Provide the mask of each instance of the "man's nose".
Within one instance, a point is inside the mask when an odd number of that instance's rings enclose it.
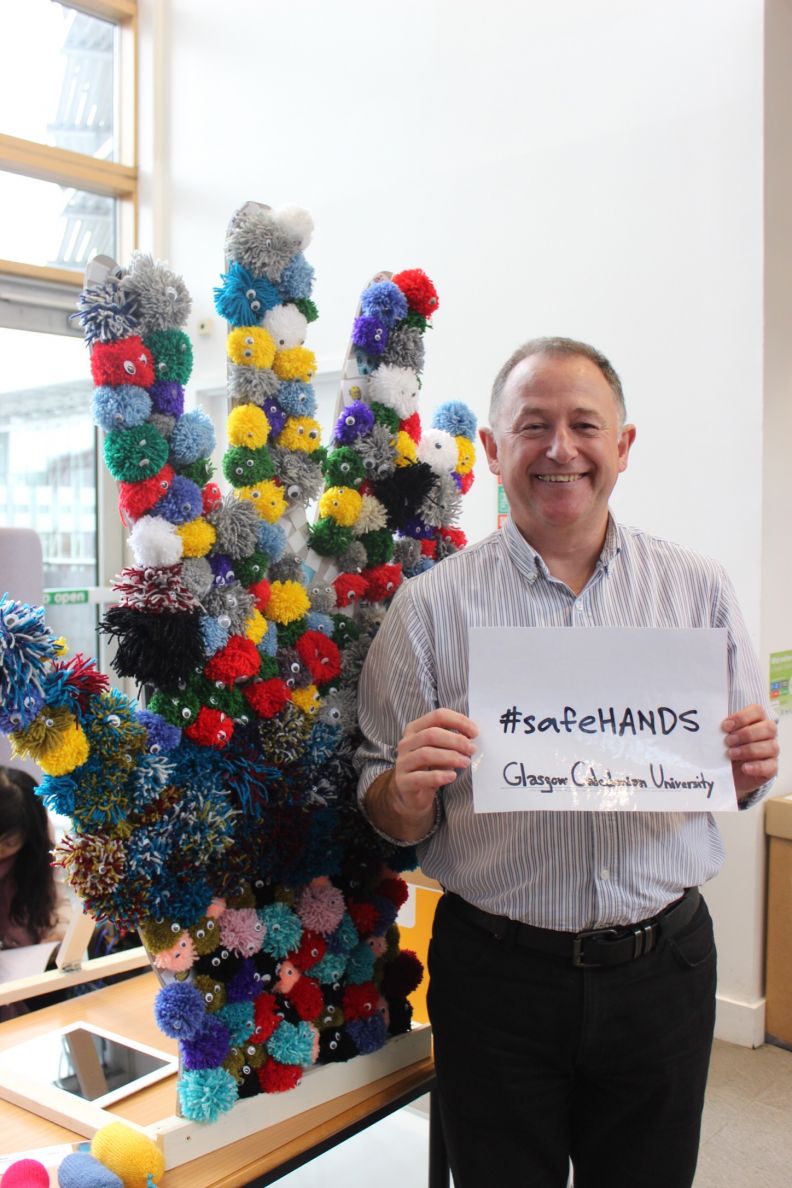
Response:
[[[566,427],[560,426],[555,429],[547,451],[547,456],[552,460],[558,462],[567,462],[572,460],[577,452],[573,436]]]

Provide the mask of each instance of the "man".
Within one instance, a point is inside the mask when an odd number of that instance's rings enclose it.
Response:
[[[530,341],[511,356],[494,382],[489,428],[480,432],[490,469],[501,477],[512,510],[504,529],[402,586],[371,649],[358,690],[362,732],[360,798],[378,830],[399,842],[418,842],[421,867],[443,885],[430,952],[429,998],[444,1127],[456,1188],[485,1188],[492,1184],[565,1188],[571,1158],[577,1188],[688,1188],[693,1179],[714,1019],[716,969],[711,920],[697,888],[717,873],[724,855],[716,824],[709,814],[586,812],[473,813],[470,768],[477,728],[467,715],[468,626],[724,627],[728,630],[729,716],[722,725],[738,798],[743,806],[777,773],[776,727],[762,707],[762,681],[729,580],[718,565],[688,550],[616,524],[608,510],[609,495],[628,460],[636,429],[626,422],[620,380],[606,359],[591,347],[562,338]]]

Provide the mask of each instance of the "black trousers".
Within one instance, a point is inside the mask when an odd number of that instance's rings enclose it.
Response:
[[[455,1188],[566,1188],[570,1158],[574,1167],[574,1188],[689,1188],[693,1182],[715,1014],[716,958],[711,920],[704,900],[689,924],[641,959],[613,967],[577,968],[565,960],[503,942],[455,915],[444,898],[439,902],[429,954],[429,1011],[433,1028],[441,1114]]]

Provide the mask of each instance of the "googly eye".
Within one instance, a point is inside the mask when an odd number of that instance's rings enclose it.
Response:
[[[180,933],[181,929],[180,925],[175,922],[171,924],[170,929],[173,934],[177,934]]]
[[[244,470],[242,466],[241,465],[234,468],[234,473],[239,476],[241,476],[244,474]]]
[[[126,360],[123,365],[125,372],[130,375],[134,375],[136,371],[134,363],[130,360]]]
[[[295,499],[299,496],[300,492],[300,488],[295,484],[291,484],[287,489],[286,494],[289,499]]]
[[[187,721],[193,716],[191,710],[187,707],[183,707],[181,711],[181,715],[183,719]]]
[[[246,1076],[250,1075],[251,1069],[249,1065],[245,1064],[242,1068],[242,1073]]]
[[[250,302],[251,311],[258,312],[261,307],[261,303],[257,300],[255,300]]]
[[[149,748],[149,753],[156,755],[160,753],[162,747],[157,743],[153,743]]]
[[[204,999],[207,1004],[211,1004],[214,1000],[214,995],[210,992],[205,992]]]
[[[219,958],[218,957],[214,957],[211,962],[212,966],[216,968],[220,966],[221,963]]]
[[[336,1050],[338,1046],[338,1045],[337,1041],[333,1040],[328,1045],[332,1051]]]
[[[196,930],[196,939],[202,939],[205,937],[205,933],[204,929],[200,928]]]
[[[212,932],[215,928],[215,922],[212,920],[208,920],[206,926],[207,932]]]
[[[345,424],[351,427],[356,424],[356,418],[352,415],[348,415],[345,419]]]
[[[244,342],[248,345],[253,345],[255,341],[254,337],[252,336],[246,336],[244,340]]]
[[[251,288],[246,291],[246,297],[250,300],[256,297],[256,289]]]

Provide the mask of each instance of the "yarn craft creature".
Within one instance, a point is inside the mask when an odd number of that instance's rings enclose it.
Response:
[[[158,1025],[181,1044],[181,1112],[191,1120],[212,1121],[242,1097],[292,1088],[307,1067],[370,1052],[410,1026],[409,996],[423,974],[416,955],[400,949],[396,915],[408,891],[400,873],[416,862],[412,848],[392,847],[372,831],[355,806],[356,683],[367,648],[398,585],[465,543],[453,522],[472,476],[474,418],[463,405],[446,405],[422,438],[417,407],[424,332],[438,304],[433,284],[420,270],[379,278],[364,292],[348,358],[351,374],[329,452],[321,444],[312,379],[317,364],[304,339],[317,310],[311,298],[313,271],[303,254],[312,230],[307,213],[246,204],[228,226],[226,270],[214,298],[228,324],[229,446],[222,465],[232,489],[224,496],[212,477],[213,430],[203,413],[182,411],[192,354],[182,328],[190,307],[184,284],[168,267],[139,255],[81,298],[79,314],[90,347],[97,423],[105,430],[105,460],[119,482],[119,506],[135,561],[114,582],[118,598],[101,625],[118,643],[114,668],[148,688],[145,708],[108,687],[91,660],[67,659],[38,611],[6,597],[0,604],[0,721],[18,755],[32,757],[46,774],[39,791],[48,807],[72,818],[73,828],[55,855],[93,915],[139,931],[163,984],[155,1005]],[[319,520],[309,529],[304,505],[319,497]]]

